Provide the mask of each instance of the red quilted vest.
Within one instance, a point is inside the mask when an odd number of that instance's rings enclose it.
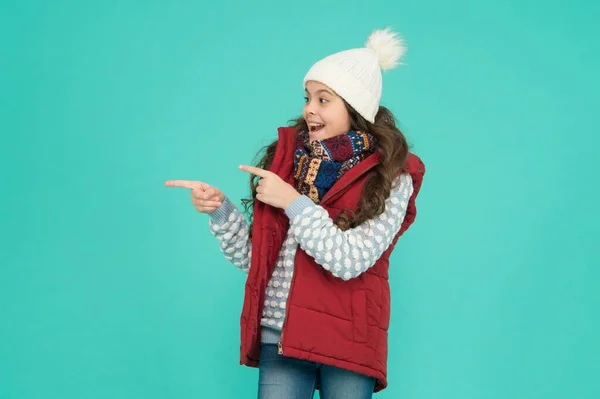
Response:
[[[387,348],[390,311],[390,294],[388,280],[389,257],[399,237],[414,221],[416,214],[415,199],[419,191],[425,170],[423,163],[416,155],[410,153],[404,169],[412,175],[414,189],[403,224],[392,244],[369,270],[356,278],[346,281],[335,277],[319,265],[299,247],[295,259],[295,268],[287,305],[287,312],[279,350],[283,355],[343,368],[377,378],[375,392],[387,387]],[[254,209],[254,217],[251,264],[245,288],[245,295],[241,318],[241,364],[258,367],[261,321],[266,286],[276,265],[277,257],[289,226],[289,220],[283,211],[256,201]],[[380,156],[376,152],[345,173],[326,194],[320,204],[334,220],[340,211],[347,208],[356,210],[368,171],[379,163]],[[293,127],[278,128],[279,138],[275,156],[270,170],[289,183],[293,184],[293,161],[297,133]]]

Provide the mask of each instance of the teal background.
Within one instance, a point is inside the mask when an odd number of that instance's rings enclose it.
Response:
[[[258,148],[276,138],[276,128],[300,113],[303,99],[301,80],[311,64],[329,53],[362,45],[372,29],[392,26],[404,36],[409,47],[404,66],[385,74],[383,103],[394,111],[415,151],[429,168],[418,202],[418,219],[394,251],[391,273],[393,296],[389,354],[389,387],[377,398],[460,399],[600,398],[600,271],[597,193],[600,44],[600,3],[588,1],[492,0],[246,2],[142,1],[3,1],[0,7],[0,190],[0,399],[254,398],[258,371],[239,366],[239,318],[245,276],[225,261],[207,227],[207,216],[194,212],[187,190],[163,187],[167,179],[197,179],[218,186],[238,204],[248,192],[247,175],[236,167],[251,161]]]

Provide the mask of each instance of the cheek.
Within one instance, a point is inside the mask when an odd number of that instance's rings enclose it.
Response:
[[[351,121],[349,115],[346,115],[345,122],[344,126],[346,131],[350,130],[351,126]]]
[[[351,121],[349,116],[345,110],[337,114],[336,123],[336,125],[340,130],[347,131],[351,128]]]
[[[339,104],[336,110],[336,118],[338,121],[338,125],[344,128],[346,128],[350,126],[350,117],[346,109],[343,104]]]

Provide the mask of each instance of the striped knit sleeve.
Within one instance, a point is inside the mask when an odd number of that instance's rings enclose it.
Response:
[[[409,199],[413,192],[412,179],[408,173],[404,173],[395,180],[389,197],[385,202],[385,212],[351,229],[343,231],[336,226],[326,210],[304,195],[297,198],[284,210],[290,220],[290,226],[293,236],[303,250],[325,269],[329,271],[335,276],[345,280],[349,280],[358,276],[374,265],[381,255],[389,246],[400,229],[406,213]]]
[[[210,215],[209,224],[210,233],[220,242],[220,248],[226,259],[243,272],[248,273],[250,266],[251,254],[252,250],[249,238],[249,227],[244,217],[236,206],[226,197],[220,207]]]

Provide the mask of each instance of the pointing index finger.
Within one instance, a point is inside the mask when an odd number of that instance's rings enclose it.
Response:
[[[260,168],[252,166],[245,165],[241,165],[240,164],[239,169],[250,173],[258,176],[264,178],[268,176],[270,172]]]
[[[176,187],[192,189],[206,189],[205,184],[202,183],[197,181],[181,180],[170,180],[165,182],[165,186],[172,187]]]

